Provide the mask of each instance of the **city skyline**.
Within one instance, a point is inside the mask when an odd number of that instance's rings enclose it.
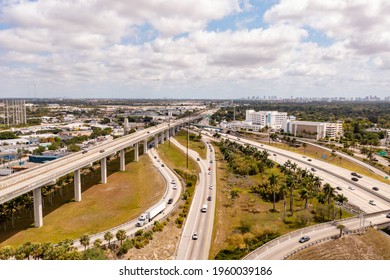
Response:
[[[238,99],[249,96],[306,97],[357,97],[376,96],[382,99],[389,96],[390,42],[389,20],[385,17],[390,9],[390,4],[380,0],[371,1],[263,0],[177,1],[129,1],[126,6],[122,1],[97,0],[93,1],[30,1],[4,0],[0,5],[0,49],[2,96],[17,98],[181,98]]]

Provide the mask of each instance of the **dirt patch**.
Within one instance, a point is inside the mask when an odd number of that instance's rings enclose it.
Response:
[[[331,241],[305,249],[289,258],[292,260],[390,260],[390,238],[374,229],[370,229],[363,235],[355,235],[345,236],[339,239]]]

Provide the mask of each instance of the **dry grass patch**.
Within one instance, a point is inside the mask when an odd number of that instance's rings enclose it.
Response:
[[[355,235],[345,236],[339,239],[330,241],[323,244],[316,245],[303,250],[289,258],[292,260],[390,260],[390,238],[385,236],[381,233],[374,229],[370,229],[363,235]]]

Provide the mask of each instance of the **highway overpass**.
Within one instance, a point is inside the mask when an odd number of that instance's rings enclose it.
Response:
[[[88,167],[94,162],[101,161],[101,183],[107,183],[107,157],[119,153],[120,157],[120,170],[125,171],[125,150],[130,147],[134,147],[135,153],[134,161],[138,161],[139,154],[138,153],[139,144],[143,145],[144,153],[146,153],[148,140],[153,139],[156,149],[158,144],[170,139],[179,129],[188,123],[196,121],[202,118],[200,114],[199,116],[177,120],[173,122],[161,124],[147,129],[106,142],[85,152],[78,152],[44,164],[40,166],[10,175],[0,179],[0,205],[23,194],[33,191],[34,209],[34,221],[35,227],[41,227],[43,223],[41,187],[52,183],[62,176],[72,173],[74,174],[74,182],[75,202],[81,201],[81,168]]]

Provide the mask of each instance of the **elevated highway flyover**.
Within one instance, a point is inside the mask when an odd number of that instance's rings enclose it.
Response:
[[[40,166],[10,175],[0,179],[0,205],[23,194],[33,191],[34,219],[35,228],[43,226],[42,200],[41,187],[56,181],[59,177],[72,173],[74,174],[74,184],[75,202],[81,201],[81,169],[88,166],[97,161],[101,161],[101,183],[107,183],[107,157],[119,153],[120,155],[120,170],[125,171],[125,148],[134,147],[135,154],[134,159],[138,162],[139,153],[138,155],[139,143],[143,144],[144,154],[146,153],[148,145],[148,140],[153,139],[156,149],[159,143],[163,143],[176,133],[181,127],[187,125],[187,123],[197,121],[203,117],[201,115],[188,118],[180,119],[173,122],[161,124],[147,129],[106,142],[90,149],[86,152],[79,152],[45,163]]]

